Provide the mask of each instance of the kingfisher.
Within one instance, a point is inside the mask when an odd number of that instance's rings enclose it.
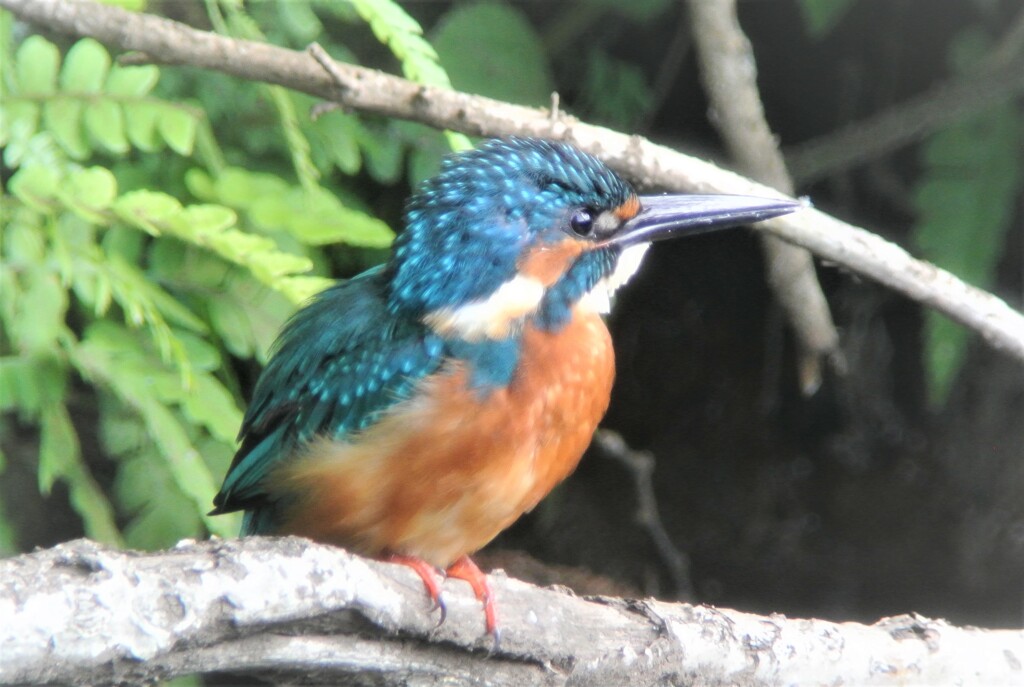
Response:
[[[242,535],[294,534],[337,545],[366,556],[406,564],[418,574],[444,620],[439,573],[467,581],[483,605],[486,631],[498,639],[494,598],[486,576],[469,557],[534,506],[575,469],[608,405],[615,371],[612,342],[603,319],[615,290],[634,274],[651,242],[781,216],[802,206],[793,200],[726,195],[640,195],[598,158],[563,143],[526,138],[488,140],[475,149],[448,157],[435,177],[424,181],[405,206],[404,223],[389,261],[319,293],[286,324],[258,381],[240,429],[240,445],[214,503],[213,514],[244,510]]]

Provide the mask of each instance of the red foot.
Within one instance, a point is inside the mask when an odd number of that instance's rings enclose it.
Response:
[[[499,635],[497,623],[494,596],[487,577],[468,556],[463,555],[447,568],[446,573],[448,577],[465,580],[469,583],[477,599],[482,602],[484,609],[487,633],[495,637],[496,642]]]
[[[441,587],[437,577],[437,572],[436,568],[420,558],[397,554],[392,554],[387,557],[387,561],[408,566],[420,577],[424,584],[428,595],[434,603],[434,607],[440,610],[439,626],[445,622],[447,612],[446,607],[441,597]]]

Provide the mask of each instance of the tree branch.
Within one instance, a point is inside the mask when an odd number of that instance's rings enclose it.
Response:
[[[542,589],[495,574],[493,578],[504,632],[500,648],[491,655],[480,606],[462,581],[446,581],[444,591],[449,611],[447,622],[438,628],[419,578],[405,567],[363,559],[339,549],[296,538],[252,538],[228,541],[184,542],[171,550],[148,554],[110,549],[84,539],[0,562],[1,683],[105,683],[140,684],[193,673],[230,672],[241,676],[361,685],[400,685],[445,679],[458,684],[516,685],[665,684],[682,680],[706,685],[833,684],[1009,684],[1020,678],[1024,652],[1024,631],[960,628],[918,616],[889,617],[872,626],[759,616],[710,607],[605,598],[581,599],[564,590]]]
[[[694,601],[695,595],[690,570],[690,561],[688,555],[676,546],[662,521],[655,492],[653,478],[655,459],[651,453],[632,449],[619,433],[606,429],[600,429],[595,433],[593,442],[604,456],[617,462],[630,472],[634,482],[634,490],[637,501],[635,520],[647,533],[673,584],[674,598],[678,600]]]
[[[731,157],[751,177],[788,195],[794,195],[794,185],[765,116],[756,81],[756,64],[752,48],[738,21],[735,0],[704,1],[688,0],[694,38],[700,59],[702,79],[711,104],[712,120],[725,142]],[[800,347],[799,374],[801,388],[806,395],[812,394],[820,387],[822,376],[820,362],[821,357],[833,360],[842,370],[839,340],[826,299],[818,281],[811,254],[806,250],[765,233],[762,238],[768,282],[794,330]]]
[[[866,162],[925,138],[931,134],[971,115],[1020,96],[1024,91],[1024,60],[1018,56],[1012,61],[991,69],[982,69],[968,75],[953,78],[861,121],[852,122],[838,131],[793,146],[785,151],[786,160],[800,184],[808,184],[843,170]]]
[[[444,89],[427,87],[369,69],[336,62],[334,71],[344,79],[340,84],[309,54],[251,41],[237,40],[193,29],[173,21],[82,0],[0,0],[0,4],[23,18],[57,31],[93,37],[117,48],[142,52],[154,61],[203,67],[243,78],[274,83],[341,103],[346,107],[482,136],[521,135],[567,140],[600,157],[640,185],[677,190],[777,196],[777,192],[741,176],[645,140],[581,122],[573,118]],[[981,334],[992,346],[1024,361],[1024,317],[993,295],[970,286],[949,273],[910,256],[905,250],[871,233],[809,208],[802,212],[756,225],[758,229],[808,249],[819,257],[884,284],[943,313]]]

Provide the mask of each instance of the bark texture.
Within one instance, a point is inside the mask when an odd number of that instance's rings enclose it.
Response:
[[[252,538],[228,541],[184,542],[171,550],[149,554],[111,549],[83,539],[0,562],[0,683],[100,683],[141,684],[186,674],[229,672],[240,678],[367,685],[445,684],[474,685],[650,685],[1019,684],[1024,677],[1024,631],[965,629],[917,616],[888,617],[871,626],[751,614],[703,606],[599,597],[581,599],[563,589],[541,589],[495,573],[493,577],[503,632],[499,648],[484,632],[482,610],[463,581],[447,581],[444,587],[449,619],[439,626],[417,575],[404,567],[362,559],[345,551],[296,538]]]

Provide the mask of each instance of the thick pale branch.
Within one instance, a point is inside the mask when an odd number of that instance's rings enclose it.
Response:
[[[1024,632],[962,628],[912,615],[886,619],[872,626],[758,616],[725,609],[609,598],[581,599],[564,590],[542,589],[497,574],[493,577],[504,633],[497,651],[484,631],[481,609],[463,581],[445,582],[448,620],[438,628],[419,578],[405,567],[361,559],[342,550],[296,538],[185,542],[172,550],[149,554],[113,550],[83,539],[0,562],[0,683],[143,683],[196,672],[231,672],[241,676],[370,685],[425,683],[509,685],[664,684],[682,682],[709,685],[836,684],[1019,684],[1024,656]]]
[[[123,50],[140,51],[153,61],[204,67],[243,78],[279,84],[361,110],[483,136],[518,134],[567,140],[600,157],[643,186],[698,192],[741,193],[772,196],[778,193],[741,176],[645,140],[584,123],[569,117],[443,89],[429,88],[384,73],[336,62],[330,73],[309,54],[249,41],[236,40],[197,30],[172,21],[83,0],[0,0],[0,5],[53,30],[92,37]],[[964,283],[953,275],[910,256],[906,251],[871,233],[814,210],[810,210],[756,225],[762,230],[807,249],[819,257],[891,287],[979,332],[991,345],[1024,361],[1024,317],[998,298]]]

